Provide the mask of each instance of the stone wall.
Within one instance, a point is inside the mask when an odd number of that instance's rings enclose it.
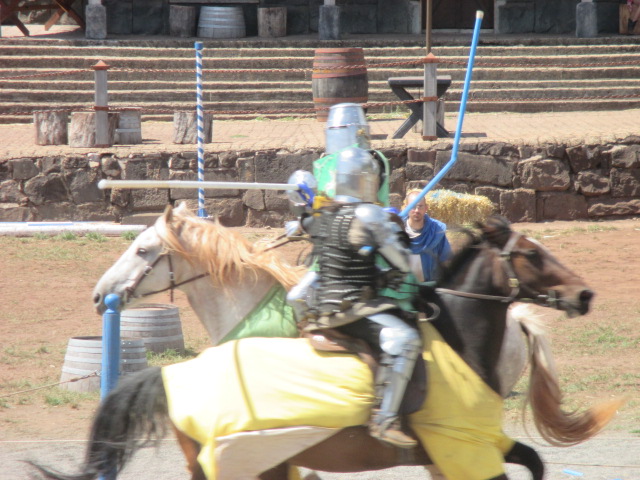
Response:
[[[457,162],[438,186],[460,192],[485,195],[493,201],[496,210],[513,222],[617,218],[640,215],[640,137],[630,137],[615,144],[570,146],[554,144],[530,146],[483,142],[461,144]],[[197,155],[162,153],[153,155],[118,158],[110,154],[97,154],[35,158],[19,158],[0,161],[0,221],[125,221],[133,215],[148,212],[159,213],[169,203],[185,200],[193,209],[197,208],[196,191],[177,189],[99,190],[97,184],[100,179],[145,179],[196,180]],[[323,152],[310,149],[293,152],[283,150],[249,151],[205,154],[205,180],[284,183],[296,169],[311,169],[312,162]],[[216,215],[228,226],[281,226],[289,216],[287,199],[283,192],[244,191],[230,190],[207,190],[206,208],[209,215]],[[382,150],[392,164],[391,184],[392,204],[398,207],[407,188],[422,187],[450,160],[452,142],[433,143],[429,149],[398,148]]]
[[[576,0],[496,0],[495,17],[495,32],[500,34],[517,33],[526,33],[555,34],[572,33],[576,31]],[[620,3],[625,3],[618,0],[593,0],[596,5],[596,9],[598,32],[603,33],[618,33],[618,8]]]

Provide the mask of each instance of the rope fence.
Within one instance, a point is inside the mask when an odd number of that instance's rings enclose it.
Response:
[[[68,383],[72,383],[89,378],[100,376],[100,374],[97,370],[91,373],[83,376],[77,377],[72,378],[68,380],[53,383],[30,389],[18,391],[6,394],[0,395],[0,399],[9,397],[21,394],[29,393],[40,390],[57,386]]]
[[[507,98],[493,97],[487,99],[486,92],[470,92],[468,101],[488,103],[513,102],[534,104],[543,102],[558,101],[574,102],[579,101],[640,99],[640,93],[610,94],[594,94],[578,96],[568,96],[550,99],[537,97]],[[581,68],[615,67],[634,66],[639,63],[635,60],[620,60],[618,61],[594,62],[562,64],[529,62],[525,63],[513,62],[509,63],[486,61],[476,61],[475,68],[524,68],[529,69],[554,68],[560,71]],[[205,114],[247,116],[278,115],[287,114],[304,116],[311,115],[330,107],[315,106],[308,108],[291,108],[256,110],[226,110],[216,109],[204,110]],[[306,76],[313,72],[314,68],[226,69],[211,69],[201,68],[202,75],[229,74],[242,74],[257,73],[261,74],[280,73],[298,73]],[[429,62],[428,56],[406,61],[374,63],[369,62],[361,65],[336,65],[335,69],[348,70],[421,66]],[[79,68],[0,77],[0,82],[26,79],[76,75],[91,73],[94,69],[90,68]],[[31,110],[21,110],[9,112],[0,112],[0,116],[29,116],[37,112],[94,112],[93,106],[83,105],[77,105],[64,108],[42,108]],[[129,73],[138,74],[142,73],[159,74],[178,73],[193,74],[193,69],[118,68],[113,66],[109,73]],[[120,112],[135,108],[143,115],[167,115],[182,111],[191,112],[191,108],[157,109],[131,106],[122,108],[111,106],[109,112]],[[364,109],[381,107],[384,111],[390,111],[394,107],[423,102],[423,99],[418,98],[413,100],[405,100],[381,102],[371,102],[363,104]],[[439,58],[438,65],[465,66],[466,62]],[[501,89],[495,89],[498,94]]]

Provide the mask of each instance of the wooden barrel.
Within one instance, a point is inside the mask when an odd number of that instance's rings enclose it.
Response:
[[[100,390],[100,374],[102,366],[102,336],[89,336],[87,337],[73,337],[69,339],[61,374],[60,381],[69,383],[62,383],[60,387],[71,391],[82,392],[90,392]],[[142,339],[121,339],[120,373],[125,375],[147,368],[146,350]],[[89,375],[97,373],[97,374],[81,380],[68,382],[72,379]]]
[[[328,108],[339,103],[366,103],[368,99],[368,85],[367,70],[364,57],[364,52],[362,48],[324,48],[315,50],[313,65],[312,82],[313,97],[319,121],[326,121],[328,116]]]
[[[170,305],[156,304],[143,304],[136,307],[121,311],[120,330],[122,338],[139,339],[143,341],[147,351],[161,353],[169,349],[184,353],[184,341],[178,307]]]
[[[200,11],[200,15],[198,25],[198,37],[217,38],[238,38],[246,36],[245,22],[242,7],[237,6],[231,7],[219,7],[203,6]]]

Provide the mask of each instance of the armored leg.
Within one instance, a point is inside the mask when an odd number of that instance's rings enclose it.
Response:
[[[310,271],[301,279],[300,283],[293,287],[287,295],[287,301],[293,308],[296,319],[299,322],[305,319],[309,311],[315,303],[314,296],[318,281],[318,272]]]
[[[381,390],[380,394],[381,400],[380,407],[374,410],[369,426],[370,434],[379,439],[401,448],[414,448],[418,443],[402,431],[398,412],[408,383],[411,377],[415,363],[421,352],[421,340],[417,331],[398,318],[388,314],[380,314],[370,317],[371,321],[385,325],[380,334],[380,344],[384,353],[376,383]]]

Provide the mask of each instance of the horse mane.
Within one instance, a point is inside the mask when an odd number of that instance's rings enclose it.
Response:
[[[217,219],[212,221],[198,217],[186,209],[174,209],[166,229],[159,230],[159,234],[167,248],[181,256],[194,265],[205,266],[215,284],[225,285],[231,275],[241,279],[248,274],[256,276],[262,272],[269,274],[287,290],[297,284],[305,271],[305,267],[293,267],[280,259],[274,251],[267,250],[265,245],[252,243],[241,235],[221,225]]]
[[[462,245],[458,251],[442,268],[440,278],[438,283],[441,285],[452,280],[455,275],[459,272],[461,267],[466,264],[471,256],[476,254],[480,246],[485,242],[494,246],[506,244],[512,232],[510,223],[507,219],[499,215],[492,215],[483,223],[478,222],[474,225],[479,231],[472,230],[468,228],[462,228],[458,231],[467,236],[467,240]]]
[[[469,258],[477,253],[477,248],[482,242],[482,238],[475,232],[467,228],[463,228],[458,231],[467,236],[466,242],[462,244],[458,252],[454,254],[452,258],[448,260],[445,264],[441,264],[442,271],[441,269],[440,277],[438,281],[438,285],[444,284],[450,281],[459,272],[461,267],[466,264]]]

